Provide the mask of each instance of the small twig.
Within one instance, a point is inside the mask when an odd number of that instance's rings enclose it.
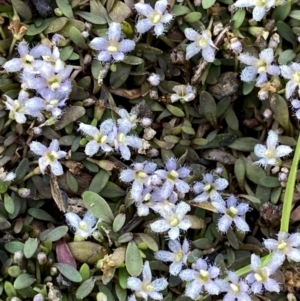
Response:
[[[191,85],[196,85],[198,81],[202,75],[207,66],[208,66],[209,62],[208,62],[203,58],[202,57],[193,76],[191,80]],[[226,34],[229,30],[232,24],[232,22],[229,23],[229,24],[225,26],[225,27],[221,32],[216,38],[214,41],[214,45],[217,47],[220,46],[224,39]],[[218,49],[215,49],[215,53],[217,50]]]

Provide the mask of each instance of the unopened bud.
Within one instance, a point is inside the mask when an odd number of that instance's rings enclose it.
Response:
[[[267,109],[263,112],[263,116],[268,119],[272,117],[273,113],[272,113],[271,109]]]
[[[223,171],[224,170],[220,167],[219,167],[215,169],[215,173],[219,175],[221,175]]]
[[[88,31],[84,31],[82,32],[81,33],[81,34],[85,39],[89,37],[89,32]]]
[[[152,149],[147,150],[146,154],[148,155],[146,156],[152,157],[150,158],[157,157],[159,155],[159,151],[156,149],[152,148]]]
[[[280,181],[285,182],[285,180],[286,182],[288,177],[286,173],[280,172],[278,175],[279,182]]]
[[[287,296],[288,301],[297,301],[297,300],[296,296],[292,293],[288,293]]]
[[[63,15],[62,11],[58,8],[55,8],[54,11],[55,15],[59,17],[62,17]]]
[[[91,98],[86,98],[88,99],[83,100],[83,102],[82,102],[84,107],[87,107],[93,105],[95,102],[95,100]]]
[[[110,67],[110,71],[112,72],[116,72],[117,70],[117,65],[116,64],[112,64]]]
[[[68,41],[67,40],[64,36],[61,35],[56,33],[57,34],[54,34],[51,40],[53,44],[54,43],[57,47],[58,46],[62,47],[67,45]]]
[[[26,198],[29,197],[30,193],[30,189],[25,188],[21,188],[17,190],[19,191],[18,192],[19,196],[24,197],[22,198]]]
[[[151,99],[156,100],[159,98],[158,93],[156,90],[150,90],[149,95]]]
[[[33,301],[44,301],[44,296],[42,294],[38,294],[34,296]]]
[[[24,255],[22,251],[18,251],[14,253],[13,261],[15,264],[19,264],[23,263],[24,257]]]
[[[96,297],[96,300],[99,301],[107,301],[108,300],[106,295],[104,293],[100,292],[99,292]]]
[[[9,300],[12,301],[20,301],[22,300],[17,297],[13,297]]]
[[[47,263],[47,257],[46,253],[42,252],[40,252],[39,254],[38,252],[37,258],[39,265],[45,265],[43,264]]]
[[[152,123],[152,119],[148,118],[149,117],[145,117],[141,119],[141,122],[140,122],[143,127],[147,127],[151,125]]]
[[[90,31],[92,27],[92,24],[87,22],[85,22],[84,25],[85,25],[85,29],[88,31]]]
[[[58,271],[56,267],[51,267],[50,270],[50,275],[52,276],[56,276],[58,273]]]
[[[33,130],[34,134],[37,135],[41,135],[42,133],[42,129],[39,127],[34,127]]]
[[[83,62],[84,65],[86,65],[90,64],[92,60],[92,56],[90,54],[86,54],[84,57]]]
[[[202,0],[194,0],[194,5],[196,6],[200,6],[202,2]]]

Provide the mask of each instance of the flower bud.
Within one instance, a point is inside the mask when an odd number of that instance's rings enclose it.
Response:
[[[263,112],[263,116],[268,119],[272,117],[273,114],[272,111],[273,110],[267,109]]]
[[[93,105],[95,102],[96,101],[91,98],[86,98],[88,99],[83,100],[83,106],[86,107]]]
[[[81,34],[83,37],[84,39],[85,37],[85,39],[89,37],[89,32],[87,31],[82,31]]]
[[[30,190],[30,189],[25,188],[22,188],[18,189],[18,192],[19,196],[23,197],[24,198],[30,197],[29,196],[31,191]]]
[[[44,301],[44,296],[42,294],[38,294],[34,296],[33,301]]]
[[[23,263],[24,257],[24,255],[22,251],[18,251],[14,253],[13,261],[14,263],[19,265],[19,264]]]
[[[87,64],[91,63],[92,59],[92,56],[90,54],[86,54],[84,57],[83,62],[84,65],[89,65]]]
[[[14,297],[11,298],[10,301],[21,301],[21,299],[19,299],[19,298],[14,296]]]
[[[297,301],[297,300],[296,296],[292,293],[288,293],[287,296],[288,301]]]
[[[147,127],[151,125],[152,123],[152,119],[147,117],[143,117],[145,118],[142,118],[140,122],[143,127]]]
[[[112,64],[110,67],[111,72],[116,72],[117,68],[117,65],[116,64]]]
[[[147,79],[149,83],[153,86],[155,86],[159,85],[160,82],[160,78],[158,74],[154,73],[153,73],[147,78],[149,79]]]
[[[58,273],[58,271],[56,267],[51,267],[50,270],[50,275],[52,276],[56,276]]]
[[[147,150],[147,153],[146,151],[147,156],[152,157],[150,158],[157,157],[159,155],[159,151],[157,149],[151,148],[153,149]]]
[[[62,17],[63,15],[62,11],[58,8],[55,8],[54,11],[55,15],[59,17]]]
[[[150,90],[149,95],[151,99],[157,100],[159,98],[158,93],[156,90]]]
[[[47,257],[46,253],[42,252],[40,252],[39,254],[38,252],[37,258],[39,265],[44,265],[47,261]]]
[[[41,135],[42,133],[42,129],[39,127],[34,127],[33,130],[34,134],[37,135]]]
[[[108,300],[106,295],[104,293],[100,292],[99,292],[96,297],[96,300],[99,301],[107,301]]]

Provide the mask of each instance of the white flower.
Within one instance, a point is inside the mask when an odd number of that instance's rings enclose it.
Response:
[[[245,214],[249,209],[249,205],[245,203],[243,203],[237,204],[237,198],[233,195],[231,195],[226,201],[226,202],[222,200],[214,201],[213,200],[212,204],[222,215],[218,222],[218,227],[219,231],[223,232],[227,232],[229,228],[232,225],[233,221],[237,229],[243,232],[248,232],[250,229],[248,225],[244,219],[241,216]]]
[[[300,250],[298,249],[300,246],[300,233],[295,233],[290,235],[289,233],[279,232],[278,234],[278,238],[277,240],[273,239],[265,239],[264,242],[265,247],[271,251],[273,251],[273,256],[271,260],[272,261],[273,259],[283,263],[286,257],[291,260],[296,262],[300,262]]]
[[[165,164],[165,170],[162,169],[155,171],[155,175],[156,175],[164,182],[160,189],[160,193],[162,197],[166,199],[170,196],[173,191],[175,186],[178,191],[182,193],[186,193],[190,190],[189,184],[186,183],[183,179],[189,176],[190,172],[189,168],[183,167],[177,168],[177,161],[176,159],[171,157],[172,158],[168,158]]]
[[[191,101],[195,98],[196,94],[195,88],[189,85],[177,85],[173,87],[173,92],[174,90],[175,94],[172,94],[170,98],[171,98],[171,102],[173,103],[179,100],[179,101],[183,103]]]
[[[16,174],[12,172],[8,172],[4,171],[4,169],[2,166],[0,169],[0,181],[5,182],[10,182],[14,180],[16,176]]]
[[[136,114],[128,113],[126,109],[121,109],[117,111],[117,112],[120,117],[117,121],[118,126],[120,131],[124,133],[127,133],[132,129],[136,128],[137,124],[137,116]]]
[[[223,298],[223,301],[251,301],[251,297],[249,295],[249,287],[245,281],[241,280],[239,280],[239,278],[235,272],[229,271],[228,274],[229,281],[227,281],[217,282],[222,284],[221,289],[221,291],[226,292],[226,293]]]
[[[65,215],[67,222],[75,231],[75,235],[74,240],[76,241],[80,241],[84,240],[93,234],[93,233],[97,228],[97,219],[91,212],[87,211],[82,220],[76,213],[70,212],[66,213]]]
[[[143,278],[142,282],[139,278],[133,277],[129,277],[127,281],[127,284],[128,288],[134,291],[136,296],[145,299],[143,300],[148,300],[148,296],[149,297],[155,300],[159,300],[163,299],[163,294],[159,293],[158,292],[165,289],[168,285],[168,281],[164,278],[159,278],[152,281],[152,275],[148,260],[144,264],[143,269],[142,276],[143,274]]]
[[[296,111],[296,115],[297,119],[300,119],[300,100],[296,99],[293,99],[291,102],[292,106]]]
[[[259,58],[246,53],[242,53],[237,57],[241,62],[249,66],[243,69],[241,76],[241,81],[248,82],[256,80],[256,85],[260,85],[268,80],[267,74],[274,75],[280,75],[280,69],[277,65],[272,65],[274,58],[274,52],[272,48],[268,48],[263,50],[259,55]],[[257,74],[259,76],[256,78]]]
[[[158,74],[154,73],[153,73],[147,78],[149,79],[147,79],[149,83],[153,86],[156,86],[160,84],[160,76]]]
[[[172,262],[169,268],[170,274],[173,275],[178,275],[182,269],[182,266],[186,264],[189,252],[189,244],[186,238],[181,245],[180,241],[174,240],[170,240],[168,244],[169,249],[173,252],[163,250],[155,252],[155,258],[161,261],[166,262]]]
[[[297,87],[298,87],[298,92],[300,95],[300,64],[298,63],[292,63],[291,65],[287,66],[288,65],[280,66],[281,71],[281,75],[285,78],[290,80],[286,83],[286,88],[285,95],[287,99],[291,97]]]
[[[262,268],[261,260],[257,255],[253,254],[251,256],[251,267],[253,272],[252,272],[246,276],[246,280],[250,285],[251,283],[251,289],[254,294],[258,294],[262,292],[263,288],[267,291],[279,293],[280,289],[279,285],[276,280],[275,280],[269,277],[276,271],[280,264],[268,262],[270,263]]]
[[[190,282],[186,288],[185,295],[193,299],[195,299],[201,292],[203,287],[207,293],[211,295],[218,295],[220,291],[219,285],[215,282],[215,278],[219,276],[220,272],[219,268],[215,266],[208,267],[207,262],[200,258],[192,265],[192,269],[186,269],[180,272],[179,277],[184,281]]]
[[[243,8],[254,7],[253,12],[253,19],[257,21],[261,21],[269,9],[275,5],[275,0],[237,0],[234,4],[235,7],[239,8]]]
[[[199,53],[201,51],[202,51],[202,55],[204,59],[208,62],[213,62],[215,58],[215,51],[216,47],[211,39],[211,35],[210,31],[207,30],[203,31],[200,35],[198,32],[191,28],[186,28],[184,31],[186,38],[194,42],[190,44],[189,44],[186,49],[186,59],[188,60],[192,57]]]
[[[151,231],[159,233],[168,231],[168,235],[170,239],[175,240],[179,237],[180,233],[180,229],[186,231],[191,227],[191,222],[185,217],[186,213],[191,210],[191,206],[182,201],[174,207],[163,209],[156,209],[162,218],[154,222],[150,225]]]
[[[218,201],[222,200],[222,198],[218,191],[222,191],[223,190],[228,186],[228,182],[227,180],[223,178],[219,178],[215,179],[214,178],[212,174],[207,173],[203,175],[203,180],[201,180],[205,183],[197,182],[195,183],[193,187],[193,191],[197,194],[199,194],[193,201],[198,203],[206,201],[209,199],[212,201]]]
[[[109,25],[108,34],[108,38],[99,37],[95,38],[90,42],[90,46],[94,49],[99,51],[97,58],[98,60],[104,62],[108,62],[112,60],[119,61],[123,61],[126,53],[132,51],[135,47],[135,41],[128,39],[124,39],[120,41],[122,32],[121,29],[121,24],[113,22]]]
[[[110,129],[107,125],[108,124],[112,122],[114,124],[113,120],[111,119],[106,119],[100,126],[100,130],[96,127],[88,124],[80,123],[78,131],[79,130],[80,130],[87,135],[91,136],[93,139],[88,142],[85,147],[85,151],[86,155],[91,156],[92,156],[98,152],[100,148],[105,152],[109,152],[112,151],[112,147],[107,144],[111,143],[113,141]]]
[[[286,156],[292,152],[292,151],[291,147],[283,145],[277,146],[278,142],[278,135],[275,131],[271,130],[270,130],[268,134],[268,137],[266,141],[266,146],[261,144],[259,144],[255,145],[254,152],[257,157],[261,158],[261,159],[253,163],[255,164],[263,166],[266,168],[267,165],[270,165],[275,166],[280,165],[281,162],[280,157],[282,157]]]
[[[51,169],[51,171],[54,175],[59,176],[63,174],[63,170],[62,166],[59,162],[58,160],[63,158],[66,156],[66,152],[62,151],[59,151],[59,144],[58,140],[54,139],[50,144],[48,148],[39,142],[35,141],[31,142],[30,146],[30,150],[35,154],[41,156],[41,158],[39,158],[39,165],[40,169],[43,174],[45,173],[45,169],[50,165]]]
[[[155,32],[156,36],[162,35],[164,31],[164,25],[172,20],[173,16],[166,11],[168,4],[168,0],[160,0],[155,3],[154,9],[148,4],[143,3],[139,3],[135,4],[135,8],[138,13],[146,17],[145,19],[139,20],[137,24],[136,23],[136,28],[137,32],[142,34],[148,31],[153,27]]]

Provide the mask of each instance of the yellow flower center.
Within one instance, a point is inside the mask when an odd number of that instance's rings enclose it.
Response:
[[[29,56],[28,54],[24,56],[22,60],[22,62],[24,65],[31,66],[34,61],[34,57],[30,55]]]
[[[173,227],[179,226],[177,225],[180,223],[180,219],[176,216],[173,216],[170,220],[170,225]]]
[[[262,7],[266,5],[268,0],[257,0],[256,3],[256,5]]]
[[[282,251],[289,245],[284,241],[279,242],[277,244],[278,250]]]
[[[57,157],[57,152],[53,151],[49,152],[46,154],[46,156],[47,160],[51,163],[55,161]]]
[[[209,276],[209,272],[205,270],[200,270],[199,277],[202,281],[206,282],[209,281],[210,277]]]
[[[261,60],[259,60],[256,64],[257,70],[259,74],[264,73],[268,72],[267,71],[267,63],[265,61]]]
[[[51,90],[55,90],[59,88],[60,86],[60,82],[58,78],[56,77],[58,76],[54,76],[48,80],[48,83],[51,89]]]
[[[263,268],[259,269],[254,275],[254,279],[255,277],[256,281],[261,282],[266,281],[268,277],[268,274],[266,268]]]
[[[183,258],[183,254],[182,250],[180,250],[176,252],[174,257],[174,261],[177,262],[181,262]]]
[[[178,177],[178,173],[174,170],[172,170],[167,176],[167,178],[173,181],[175,181]]]
[[[111,53],[112,54],[116,53],[117,52],[119,47],[119,43],[117,42],[109,42],[108,44],[107,51]]]
[[[292,78],[295,83],[300,84],[300,71],[296,71],[293,75]]]
[[[152,292],[154,288],[153,285],[146,283],[144,284],[142,284],[142,288],[144,292],[148,292],[148,293]]]
[[[264,153],[264,154],[267,159],[271,159],[275,157],[275,150],[271,150],[267,149]]]
[[[58,100],[56,99],[51,100],[49,101],[49,105],[56,106],[58,105]]]
[[[230,285],[230,289],[235,293],[239,293],[240,291],[240,286],[237,284],[231,283]]]
[[[79,229],[85,231],[87,231],[89,227],[85,221],[80,221],[79,225]]]
[[[208,192],[212,190],[213,189],[212,185],[208,184],[207,184],[203,187],[203,191]]]
[[[137,171],[135,174],[136,178],[142,180],[146,179],[147,175],[145,172],[141,171]]]
[[[118,143],[123,144],[125,143],[125,134],[124,133],[120,133],[117,137],[117,139]]]
[[[195,42],[196,42],[196,45],[200,48],[206,48],[208,45],[208,40],[204,37],[201,36],[197,38]]]
[[[228,215],[232,218],[234,218],[238,212],[238,209],[232,206],[227,210],[226,214],[227,212],[227,216]]]
[[[157,12],[154,12],[150,15],[149,20],[150,22],[154,24],[157,24],[161,22],[162,17],[161,13]]]
[[[97,133],[94,138],[94,139],[96,142],[96,143],[100,144],[104,144],[107,140],[107,136],[105,135],[100,134],[102,133]]]

